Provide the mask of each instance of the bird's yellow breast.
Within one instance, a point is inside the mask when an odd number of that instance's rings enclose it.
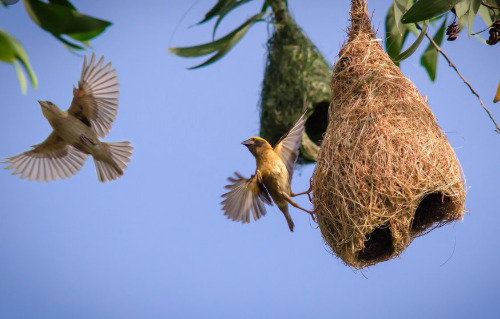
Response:
[[[257,159],[257,168],[261,173],[264,184],[269,191],[273,193],[289,192],[290,187],[289,182],[288,172],[285,165],[279,156],[271,149],[270,149],[262,153]]]

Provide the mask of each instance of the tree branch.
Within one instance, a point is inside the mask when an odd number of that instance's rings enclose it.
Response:
[[[481,4],[486,7],[492,9],[500,9],[500,7],[498,7],[491,5],[488,4],[483,1],[482,0]]]
[[[495,131],[500,134],[500,128],[489,110],[484,104],[479,94],[475,91],[471,85],[462,75],[446,54],[427,32],[426,31],[426,36],[435,48],[446,60],[449,64],[450,67],[452,67],[465,84],[469,87],[470,90],[478,99],[483,108],[484,109],[495,126],[496,127]],[[416,27],[420,30],[422,30],[421,26],[417,23],[416,22]]]
[[[288,22],[291,18],[288,12],[286,0],[268,0],[268,2],[271,7],[273,11],[276,22],[281,23],[285,22],[284,23]]]

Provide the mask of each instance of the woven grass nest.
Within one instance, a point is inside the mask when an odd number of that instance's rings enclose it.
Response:
[[[455,220],[461,220],[465,207],[465,195],[462,172],[454,152],[425,101],[411,81],[405,77],[382,49],[371,26],[365,0],[352,0],[351,17],[348,39],[342,48],[335,66],[331,83],[331,102],[329,110],[329,122],[319,154],[313,177],[313,201],[319,227],[325,241],[344,263],[355,268],[363,268],[398,256],[411,242],[414,238]]]
[[[305,125],[305,131],[298,163],[307,163],[316,161],[319,147],[328,123],[328,111],[330,95],[331,68],[317,48],[295,23],[289,14],[284,3],[280,1],[281,7],[275,14],[275,30],[269,39],[267,45],[268,56],[261,94],[261,121],[260,136],[268,140],[273,146],[300,116],[304,103],[307,98],[308,108],[312,110]]]

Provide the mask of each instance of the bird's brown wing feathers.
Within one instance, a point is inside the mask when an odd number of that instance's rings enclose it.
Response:
[[[235,172],[235,177],[228,177],[230,184],[224,187],[230,191],[221,196],[225,198],[222,202],[224,213],[228,219],[235,221],[240,221],[243,223],[250,223],[250,211],[252,213],[254,220],[258,220],[262,216],[266,215],[266,210],[264,204],[272,205],[272,202],[267,190],[259,179],[258,174],[254,175],[249,179],[243,177],[237,172]]]
[[[13,175],[20,174],[22,178],[27,178],[31,180],[43,181],[47,182],[63,178],[67,178],[77,173],[83,166],[87,158],[85,154],[77,150],[65,142],[53,131],[46,140],[40,144],[33,146],[34,149],[9,158],[4,162],[10,164],[6,169],[14,169]]]
[[[103,137],[109,133],[113,122],[116,118],[118,106],[119,86],[118,80],[115,69],[111,69],[111,62],[103,66],[104,56],[95,64],[95,54],[93,53],[89,62],[87,65],[87,57],[85,56],[80,80],[78,82],[78,87],[73,90],[74,97],[68,112],[79,119],[88,126],[92,128],[98,136]]]
[[[293,169],[299,154],[299,149],[301,144],[302,134],[304,130],[305,120],[305,113],[304,111],[292,128],[281,138],[275,146],[274,150],[279,156],[284,163],[287,169],[289,176],[290,182],[293,174]]]

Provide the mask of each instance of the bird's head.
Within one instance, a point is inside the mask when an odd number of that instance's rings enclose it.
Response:
[[[43,114],[47,119],[59,116],[63,113],[62,112],[56,105],[49,101],[38,101],[41,106]]]
[[[256,156],[266,149],[272,149],[271,145],[264,139],[259,137],[250,137],[252,138],[246,140],[241,143],[246,146],[254,156]]]

